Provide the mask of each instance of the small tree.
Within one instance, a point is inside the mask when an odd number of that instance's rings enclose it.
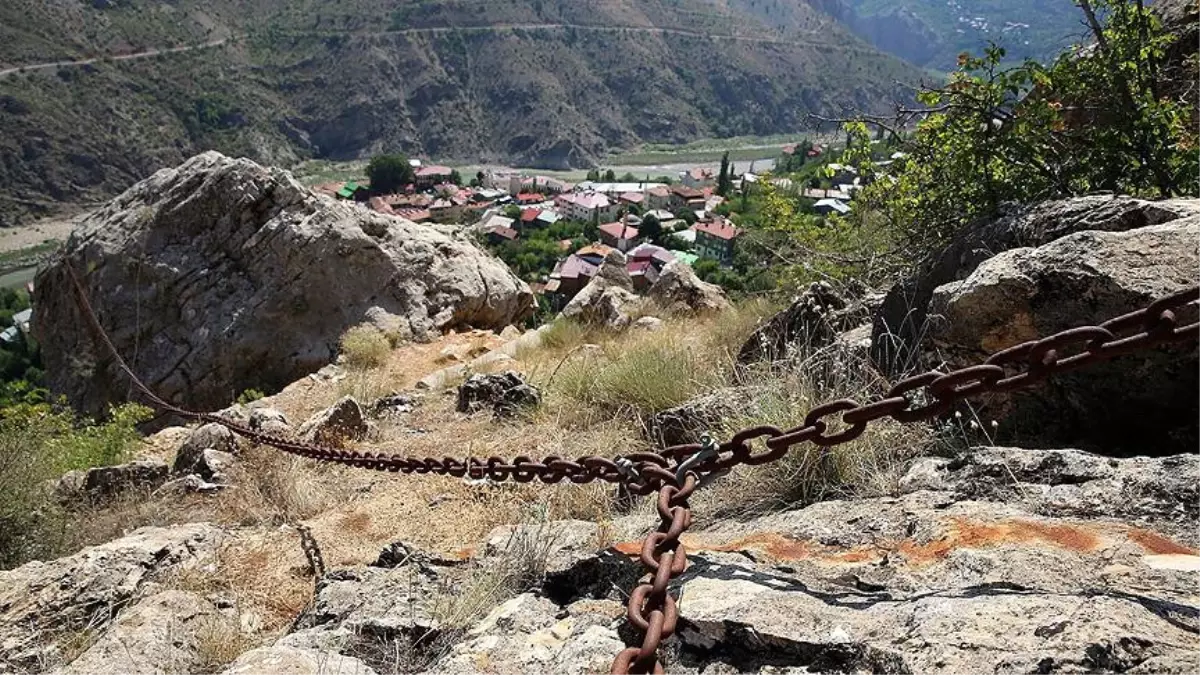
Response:
[[[607,182],[615,182],[616,178],[615,170],[609,169],[604,172],[604,180]]]
[[[718,178],[717,189],[717,193],[721,196],[727,196],[731,188],[732,182],[730,171],[729,154],[727,150],[722,156]]]
[[[455,169],[450,172],[450,182],[456,185],[461,186],[463,185],[463,180],[462,176],[458,170]]]
[[[414,181],[414,172],[407,157],[402,154],[396,153],[375,156],[370,161],[367,167],[367,174],[373,190],[378,193],[388,193],[393,192]]]
[[[660,242],[663,233],[662,226],[658,218],[654,214],[650,214],[643,217],[639,230],[641,234],[647,237],[652,242],[656,244]]]

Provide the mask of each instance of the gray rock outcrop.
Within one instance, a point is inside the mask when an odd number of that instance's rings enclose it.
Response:
[[[223,675],[377,675],[375,671],[358,659],[330,652],[325,652],[309,649],[280,646],[270,646],[254,649],[241,655],[223,671]]]
[[[1140,308],[1154,300],[1193,286],[1200,263],[1200,215],[1123,232],[1081,232],[1040,247],[1009,250],[984,262],[966,279],[939,287],[932,296],[928,341],[950,368],[972,365],[1001,349],[1076,326],[1093,325]],[[1195,450],[1198,442],[1196,420],[1200,413],[1200,364],[1195,343],[1182,343],[1139,352],[1057,376],[1043,385],[984,400],[979,416],[1000,421],[998,442],[1041,447],[1069,444],[1132,454],[1171,454]],[[1196,306],[1177,313],[1179,322],[1196,321]]]
[[[626,269],[626,256],[619,251],[613,250],[608,254],[596,276],[562,309],[561,316],[585,323],[597,325],[616,330],[621,330],[631,325],[632,315],[643,305],[643,299],[633,291],[633,283]]]
[[[207,479],[212,477],[214,470],[207,462],[208,453],[221,453],[213,456],[219,460],[231,457],[237,450],[237,442],[234,434],[225,427],[215,423],[208,423],[194,430],[177,451],[172,470],[178,474],[195,473]]]
[[[708,313],[721,311],[729,308],[729,303],[721,287],[700,280],[689,265],[678,259],[669,263],[663,268],[659,277],[649,289],[647,296],[668,315],[687,315]]]
[[[74,555],[48,562],[35,561],[12,570],[0,571],[0,672],[27,672],[61,660],[63,644],[73,633],[86,627],[96,630],[102,629],[128,605],[135,600],[151,575],[176,565],[206,564],[216,550],[220,531],[211,525],[199,523],[162,528],[142,528],[120,539],[84,550]]]
[[[121,613],[91,646],[58,673],[62,675],[115,675],[200,672],[206,657],[200,644],[202,640],[223,640],[238,630],[236,618],[223,614],[209,601],[195,593],[170,590],[140,600],[131,608]]]
[[[318,444],[339,446],[347,441],[360,440],[368,433],[369,428],[361,406],[353,397],[346,396],[340,399],[332,406],[315,414],[300,427],[299,432],[300,438],[305,442]]]
[[[458,388],[456,410],[463,413],[473,413],[487,409],[493,410],[495,417],[512,417],[525,408],[537,406],[541,400],[541,395],[537,388],[527,383],[521,374],[514,371],[509,371],[499,374],[477,374],[472,376]]]
[[[251,388],[275,390],[335,360],[342,332],[382,313],[398,318],[405,337],[421,339],[455,327],[500,328],[520,321],[534,310],[531,291],[502,262],[465,241],[430,227],[312,194],[286,172],[209,151],[142,181],[83,220],[62,249],[36,278],[34,332],[42,346],[50,389],[89,413],[99,413],[107,402],[124,400],[128,386],[87,326],[63,266],[70,263],[115,346],[158,394],[181,404],[213,410],[225,406],[236,392]]]
[[[152,491],[165,483],[170,478],[170,468],[165,463],[155,460],[141,460],[119,465],[90,468],[70,471],[59,479],[55,488],[57,496],[62,500],[68,502],[78,500],[97,502],[103,502],[129,491]]]
[[[1120,232],[1168,222],[1200,214],[1200,199],[1176,199],[1153,202],[1122,196],[1094,196],[1050,201],[1027,206],[1016,206],[1000,217],[981,220],[964,229],[947,247],[925,263],[917,273],[895,285],[888,293],[873,321],[871,356],[884,372],[897,373],[921,365],[920,345],[926,332],[930,301],[936,287],[965,278],[987,259],[1013,248],[1042,246],[1068,235],[1085,231]]]

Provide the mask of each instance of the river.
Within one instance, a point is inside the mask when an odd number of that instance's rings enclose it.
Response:
[[[23,286],[34,278],[37,270],[36,266],[17,269],[0,275],[0,288],[18,288]]]

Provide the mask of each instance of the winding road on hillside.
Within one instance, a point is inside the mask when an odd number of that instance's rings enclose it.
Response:
[[[127,54],[96,57],[78,60],[68,60],[39,63],[0,69],[0,78],[15,73],[49,69],[63,67],[77,67],[95,63],[106,60],[117,61],[123,61],[155,57],[163,55],[174,54],[222,46],[227,42],[228,37],[194,45],[169,48],[158,48]]]
[[[655,26],[605,26],[557,23],[537,24],[507,24],[488,26],[432,27],[363,32],[313,31],[280,31],[287,36],[315,36],[319,37],[344,35],[367,36],[416,35],[426,34],[435,35],[462,32],[482,33],[521,30],[572,30],[615,33],[630,32],[670,36],[704,38],[721,41],[742,42],[796,46],[837,47],[845,51],[872,51],[868,48],[826,41],[789,38],[707,33],[679,28],[667,28]],[[158,48],[122,55],[101,56],[77,60],[61,60],[0,69],[0,77],[18,73],[64,67],[75,67],[106,61],[125,61],[155,57],[223,46],[232,38],[227,37],[199,44],[169,48]]]

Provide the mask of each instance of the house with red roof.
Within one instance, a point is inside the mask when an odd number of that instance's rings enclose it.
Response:
[[[715,180],[714,175],[711,169],[701,168],[694,168],[681,174],[681,180],[684,186],[695,189],[698,189],[715,185]]]
[[[522,228],[529,227],[533,227],[537,225],[537,220],[542,212],[540,209],[530,207],[522,210],[519,219]]]
[[[712,220],[695,224],[693,228],[696,233],[696,252],[702,257],[713,258],[726,265],[732,262],[736,238],[740,235],[740,231],[728,220],[716,215]]]
[[[534,192],[521,192],[514,197],[517,204],[522,205],[537,204],[546,201],[544,196],[542,194]]]
[[[414,174],[414,183],[417,189],[427,189],[435,186],[439,184],[449,182],[453,173],[453,169],[444,166],[434,165],[427,165],[415,169]]]
[[[624,252],[633,248],[639,235],[638,229],[624,222],[618,221],[603,224],[598,227],[602,243]]]

